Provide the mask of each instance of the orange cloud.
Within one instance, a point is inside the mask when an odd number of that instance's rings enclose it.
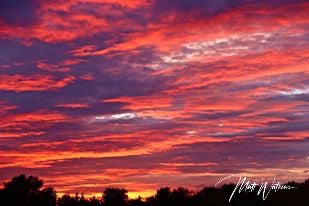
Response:
[[[2,115],[6,113],[11,110],[13,110],[19,107],[17,107],[17,106],[6,103],[8,102],[0,101],[0,114]]]
[[[280,51],[269,51],[252,55],[226,57],[224,62],[220,61],[197,63],[192,63],[193,68],[189,68],[185,67],[158,73],[158,75],[167,75],[171,76],[174,75],[177,79],[173,84],[175,85],[165,92],[171,95],[180,93],[189,92],[195,89],[201,89],[204,87],[226,82],[245,82],[257,80],[263,78],[269,78],[273,76],[286,74],[303,72],[304,74],[308,74],[308,62],[305,60],[308,58],[309,52],[307,49],[299,50],[301,49],[290,49],[290,52]],[[218,64],[219,68],[206,70],[199,69],[207,64],[211,64],[215,65]]]
[[[93,75],[89,74],[85,74],[85,75],[80,76],[80,79],[84,80],[89,81],[94,79]]]
[[[160,165],[170,167],[180,167],[195,166],[208,166],[219,165],[216,163],[211,162],[195,163],[185,163],[179,162],[181,163],[160,163]]]
[[[167,108],[171,106],[172,105],[172,101],[171,97],[161,95],[153,95],[151,96],[146,96],[126,97],[122,97],[111,99],[102,100],[102,102],[107,103],[123,103],[127,105],[124,108],[136,111],[141,110],[153,109],[162,108]]]
[[[32,39],[36,39],[47,42],[54,42],[70,41],[81,37],[90,36],[102,30],[107,25],[104,19],[87,14],[78,13],[69,14],[66,16],[61,16],[48,12],[43,12],[38,14],[40,18],[39,23],[32,26],[20,26],[10,25],[0,21],[0,25],[1,29],[0,33],[0,37],[5,38],[19,38],[25,41],[31,41]]]
[[[178,13],[171,14],[168,16],[163,16],[161,22],[150,24],[146,31],[138,32],[130,34],[127,39],[122,42],[105,49],[93,51],[83,54],[78,53],[79,56],[96,55],[105,55],[114,52],[120,52],[133,50],[140,47],[147,46],[154,46],[158,50],[162,52],[169,52],[177,50],[187,43],[205,40],[214,40],[220,38],[227,38],[236,35],[241,35],[251,33],[275,32],[284,28],[289,31],[291,25],[302,25],[309,22],[304,16],[308,12],[309,4],[307,3],[301,3],[293,5],[293,9],[289,6],[283,6],[275,8],[245,7],[231,10],[213,17],[202,18],[202,19],[198,21],[194,18],[184,21],[175,21],[178,19],[184,18],[184,14]],[[185,30],[182,28],[189,28],[190,30]]]
[[[44,70],[52,72],[69,72],[71,69],[68,67],[59,67],[58,65],[43,63],[44,62],[39,62],[38,64],[37,62],[37,67],[42,70]]]
[[[56,105],[58,107],[71,108],[76,109],[80,109],[87,108],[90,106],[86,103],[65,103]]]
[[[46,132],[0,132],[0,138],[18,138],[28,136],[35,136],[44,134]]]
[[[292,162],[295,167],[289,175],[306,175],[298,165],[306,165],[304,159],[308,160],[303,148],[309,136],[306,131],[308,66],[309,52],[305,37],[307,32],[309,3],[286,4],[275,7],[257,5],[235,7],[210,16],[197,10],[160,12],[154,6],[155,1],[97,0],[58,0],[39,2],[39,6],[35,11],[35,21],[28,24],[11,24],[0,20],[0,38],[18,38],[29,46],[27,50],[37,52],[37,40],[43,41],[44,48],[60,48],[65,60],[57,54],[45,57],[32,55],[25,57],[34,59],[20,63],[18,58],[11,59],[0,66],[1,72],[8,72],[0,75],[0,89],[4,95],[0,102],[0,142],[5,145],[0,152],[0,172],[6,175],[9,168],[15,171],[29,170],[43,174],[42,178],[57,189],[60,193],[82,191],[88,194],[99,194],[99,189],[108,186],[124,187],[132,191],[129,195],[133,197],[137,194],[149,195],[164,184],[194,187],[202,181],[212,183],[207,177],[215,178],[225,174],[225,170],[241,170],[253,175],[269,175],[285,173],[274,168],[253,169],[270,163],[275,167],[283,167]],[[53,104],[53,111],[41,108],[51,106],[38,104],[40,108],[35,112],[28,112],[26,98],[43,94],[37,91],[58,91],[44,97]],[[21,74],[12,75],[21,65],[28,66],[36,64],[38,74],[26,75],[26,70]],[[153,89],[136,88],[149,79]],[[105,104],[91,104],[77,99],[84,99]],[[10,50],[10,46],[18,43],[11,41],[4,45]],[[251,157],[249,153],[252,147],[256,153],[256,157]],[[73,90],[61,89],[75,83]],[[272,160],[265,160],[265,154],[272,154]],[[62,107],[73,117],[60,112]],[[64,72],[58,76],[51,76],[55,72]],[[93,55],[103,55],[103,57],[85,57]],[[157,88],[156,81],[164,83]],[[36,103],[29,108],[36,109]],[[66,76],[65,72],[75,74]],[[72,91],[69,96],[63,96]],[[201,154],[196,160],[196,154]]]
[[[57,90],[58,90],[68,85],[74,81],[76,77],[70,76],[65,77],[62,79],[55,79],[54,77],[46,75],[34,75],[30,76],[24,75],[10,75],[2,74],[4,75],[0,75],[0,79],[3,79],[0,83],[0,90],[15,91],[15,92],[36,91]]]
[[[39,8],[35,11],[38,21],[34,24],[30,26],[24,26],[10,25],[3,21],[0,21],[0,37],[5,38],[19,38],[27,45],[31,45],[32,39],[37,39],[45,42],[54,43],[73,40],[84,37],[89,37],[101,31],[110,31],[113,26],[116,26],[116,24],[110,24],[101,16],[83,12],[74,9],[74,6],[82,4],[87,4],[91,6],[96,3],[96,8],[101,10],[101,13],[115,13],[112,9],[104,7],[106,5],[117,5],[129,9],[133,9],[149,5],[149,2],[144,0],[130,1],[123,0],[119,1],[113,0],[83,0],[73,1],[71,0],[67,1],[59,0],[55,1],[39,2]],[[117,21],[122,25],[125,25],[124,22]]]
[[[147,6],[151,4],[151,2],[147,0],[133,0],[135,1],[129,0],[59,0],[55,2],[51,1],[47,2],[44,2],[41,6],[43,10],[50,10],[69,11],[69,9],[75,5],[82,4],[94,4],[101,5],[108,4],[117,5],[130,9],[135,9],[135,8]]]
[[[52,111],[41,110],[36,112],[29,113],[13,114],[9,114],[5,115],[0,118],[0,129],[3,131],[0,136],[4,138],[21,137],[35,135],[40,135],[45,133],[45,131],[42,131],[51,125],[56,123],[69,121],[68,117],[58,112]]]
[[[36,65],[39,69],[51,72],[67,72],[71,71],[71,70],[70,66],[78,64],[85,62],[86,62],[86,60],[78,59],[67,59],[55,64],[48,63],[47,64],[45,60],[39,61]]]

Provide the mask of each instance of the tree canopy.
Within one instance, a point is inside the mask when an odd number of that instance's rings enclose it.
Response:
[[[211,187],[206,187],[196,192],[191,191],[183,187],[172,189],[168,187],[164,187],[157,190],[156,194],[145,199],[139,197],[135,199],[129,199],[127,190],[120,188],[107,188],[103,190],[101,199],[95,197],[88,199],[84,197],[82,192],[80,196],[77,192],[74,197],[66,193],[61,197],[57,197],[56,192],[52,187],[43,187],[43,181],[38,178],[33,176],[19,175],[4,183],[2,189],[0,189],[0,206],[248,206],[289,206],[293,205],[304,206],[309,206],[309,179],[301,183],[292,182],[286,183],[296,188],[295,190],[281,190],[274,192],[264,201],[256,193],[244,192],[236,195],[230,203],[228,199],[235,187],[234,183],[224,185],[219,188]]]

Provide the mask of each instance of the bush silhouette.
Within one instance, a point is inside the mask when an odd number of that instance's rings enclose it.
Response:
[[[52,188],[48,188],[42,189],[43,183],[42,179],[41,181],[36,177],[31,176],[27,177],[24,175],[19,175],[19,176],[12,178],[12,180],[8,182],[4,183],[4,188],[0,190],[0,205],[3,206],[43,206],[41,205],[48,206],[56,206],[56,191]]]
[[[104,192],[103,193],[103,201],[105,206],[125,206],[127,203],[128,199],[127,190],[123,189],[113,188],[106,188]]]
[[[289,206],[293,205],[302,206],[309,206],[309,178],[302,183],[290,182],[287,185],[297,188],[292,190],[280,190],[277,192],[272,192],[264,202],[261,196],[257,196],[257,192],[247,192],[235,193],[231,202],[229,202],[229,198],[235,187],[235,184],[228,184],[224,185],[219,188],[211,187],[206,187],[197,192],[193,192],[187,189],[182,187],[172,190],[168,187],[164,187],[157,190],[156,194],[150,197],[145,200],[140,197],[133,199],[128,199],[128,190],[116,188],[106,188],[103,192],[102,199],[96,199],[95,197],[88,199],[84,197],[83,192],[80,196],[77,192],[75,196],[66,194],[56,199],[56,192],[52,187],[43,188],[43,181],[36,177],[30,176],[20,175],[11,179],[11,181],[4,183],[4,187],[0,191],[0,206],[249,206]]]

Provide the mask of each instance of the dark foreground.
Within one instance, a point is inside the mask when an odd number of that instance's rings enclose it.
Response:
[[[286,184],[297,188],[290,190],[280,190],[276,192],[271,192],[266,200],[262,200],[262,195],[257,196],[257,191],[253,192],[247,192],[235,193],[230,203],[229,198],[235,187],[234,184],[223,185],[219,188],[210,187],[206,187],[197,192],[192,192],[185,188],[179,188],[172,190],[168,187],[159,189],[155,195],[146,199],[136,198],[138,199],[128,199],[127,190],[115,188],[106,188],[102,194],[102,199],[97,199],[94,197],[90,199],[86,199],[81,195],[76,194],[75,196],[65,195],[61,197],[57,197],[55,190],[51,187],[43,188],[43,181],[36,177],[20,175],[8,182],[4,183],[4,187],[0,190],[0,206],[226,206],[275,206],[309,206],[309,179],[301,183],[291,182]]]

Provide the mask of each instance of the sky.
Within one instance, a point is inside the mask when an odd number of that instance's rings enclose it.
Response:
[[[213,185],[221,178],[233,174],[239,174],[259,178],[276,178],[285,181],[309,178],[309,1],[292,0],[146,0],[0,0],[0,182],[6,181],[19,173],[38,176],[43,179],[47,186],[52,186],[60,193],[83,192],[88,195],[100,194],[105,187],[127,188],[130,197],[151,195],[161,186],[175,187],[184,186],[194,190]]]

